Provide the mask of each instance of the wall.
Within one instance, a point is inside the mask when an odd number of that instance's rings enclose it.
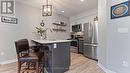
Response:
[[[19,33],[19,30],[17,29],[18,25],[14,24],[8,24],[0,22],[0,62],[7,60],[14,59],[16,58],[16,54],[14,46],[14,42],[16,38],[17,40],[18,34],[16,33]],[[12,18],[12,15],[8,15],[11,16]]]
[[[111,21],[110,16],[110,7],[112,6],[123,2],[127,0],[107,0],[107,22],[108,26],[107,24],[108,28],[107,26],[108,30],[108,34],[107,49],[108,47],[107,52],[107,61],[108,69],[112,70],[118,73],[130,73],[130,65],[129,67],[130,61],[130,43],[129,45],[130,41],[130,30],[129,32],[130,26],[130,16],[116,19],[112,19]]]
[[[130,73],[130,65],[129,67],[130,61],[130,52],[129,54],[130,48],[129,50],[130,46],[129,44],[130,42],[130,35],[129,28],[130,30],[130,25],[129,25],[130,23],[129,18],[130,20],[130,16],[126,17],[124,17],[116,19],[110,19],[110,7],[117,4],[121,3],[125,1],[128,1],[126,0],[99,0],[98,8],[99,24],[99,34],[100,48],[99,55],[100,53],[99,59],[100,57],[99,62],[100,63],[105,67],[110,70],[117,73]]]
[[[37,8],[27,5],[22,3],[16,2],[16,7],[15,11],[16,10],[14,15],[5,15],[8,16],[13,16],[17,18],[18,18],[18,24],[9,24],[0,22],[0,35],[1,33],[0,40],[1,40],[0,43],[1,44],[0,47],[0,64],[9,60],[17,59],[16,58],[16,52],[14,42],[15,41],[22,38],[26,38],[30,40],[29,41],[32,39],[39,39],[39,37],[36,33],[35,27],[38,26],[42,19],[41,14],[41,10]],[[54,13],[52,17],[48,17],[44,18],[46,26],[44,27],[54,28],[54,25],[51,24],[54,22],[65,21],[68,25],[65,27],[63,27],[67,29],[67,31],[65,32],[52,32],[48,31],[47,33],[48,39],[65,39],[69,38],[69,30],[70,32],[69,27],[70,27],[69,24],[69,18],[62,15],[61,15]],[[2,16],[1,14],[0,16]]]
[[[59,14],[53,13],[53,16],[49,17],[44,17],[43,19],[45,23],[45,27],[53,29],[53,28],[57,28],[57,26],[52,24],[53,23],[59,23],[61,21],[67,23],[67,26],[58,26],[58,28],[61,27],[64,29],[66,29],[66,31],[64,32],[58,31],[60,32],[52,31],[52,32],[48,30],[47,33],[47,39],[54,40],[58,39],[56,40],[60,39],[58,40],[62,39],[66,39],[70,38],[70,30],[69,26],[70,28],[69,18],[65,16]]]
[[[19,30],[17,29],[18,27],[18,25],[16,24],[14,24],[2,23],[0,19],[0,61],[1,62],[2,62],[6,60],[15,59],[16,57],[16,53],[14,47],[15,49],[14,42],[16,38],[17,40],[19,33]],[[1,16],[4,16],[15,17],[15,14],[2,15],[1,13],[0,12],[0,17],[1,19]],[[16,34],[17,32],[18,34]]]
[[[16,16],[18,19],[18,25],[17,23],[18,27],[19,25],[18,30],[20,30],[19,39],[24,38],[28,38],[29,40],[33,39],[37,39],[38,38],[37,34],[36,36],[35,27],[38,26],[38,23],[39,25],[41,19],[40,16],[40,9],[34,7],[21,3],[17,2],[16,5]]]
[[[92,9],[88,11],[86,11],[84,12],[74,16],[70,17],[70,26],[71,24],[70,28],[70,32],[72,32],[72,25],[81,24],[88,23],[89,22],[93,22],[93,18],[95,18],[98,14],[98,10],[96,9]],[[82,26],[83,26],[83,25],[82,24]],[[82,28],[82,30],[83,30],[83,29]]]
[[[20,21],[19,24],[23,24],[19,27],[23,27],[19,29],[21,29],[21,36],[22,38],[25,37],[29,39],[39,39],[39,37],[36,32],[35,27],[39,26],[40,23],[43,18],[45,24],[45,28],[48,28],[53,29],[51,28],[56,28],[56,26],[51,23],[55,23],[53,22],[59,23],[60,21],[64,21],[68,25],[62,28],[66,29],[66,32],[56,32],[54,31],[52,32],[48,30],[47,33],[47,39],[68,39],[69,37],[69,30],[70,32],[69,27],[70,27],[69,22],[69,18],[59,14],[55,13],[52,14],[54,15],[47,17],[42,17],[41,14],[41,10],[37,8],[32,7],[27,5],[21,4],[16,4],[19,6],[17,10],[18,11],[17,13]],[[30,12],[31,10],[31,14]]]
[[[15,8],[16,6],[15,10],[15,14],[13,15],[2,15],[1,13],[1,16],[7,16],[11,17],[13,16],[17,18],[18,18],[18,24],[12,24],[4,23],[0,22],[0,29],[1,27],[0,32],[1,33],[0,40],[1,40],[0,43],[1,44],[0,49],[1,53],[0,58],[0,63],[3,63],[4,61],[7,62],[5,61],[16,59],[16,52],[14,42],[15,41],[21,38],[27,38],[31,39],[34,35],[31,34],[33,34],[32,27],[36,25],[34,24],[38,24],[40,19],[39,14],[40,14],[40,10],[36,8],[16,2],[15,5],[16,3]],[[31,13],[29,12],[32,11]],[[2,54],[3,53],[5,54]]]
[[[107,48],[107,27],[108,29],[107,25],[107,21],[106,16],[107,18],[106,13],[106,0],[98,0],[98,16],[99,20],[98,23],[99,21],[98,25],[99,29],[98,27],[99,31],[99,51],[98,49],[99,53],[99,57],[98,55],[99,63],[100,63],[104,66],[106,66],[106,58],[107,52],[106,54]]]

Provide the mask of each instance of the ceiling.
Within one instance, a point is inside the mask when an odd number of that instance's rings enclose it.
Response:
[[[49,4],[52,4],[54,9],[56,12],[64,15],[70,17],[83,12],[86,11],[90,10],[91,9],[97,8],[98,4],[98,0],[84,0],[84,2],[82,2],[79,0],[49,0]],[[43,4],[46,4],[46,0],[18,0],[19,2],[27,4],[38,8],[41,8]],[[60,12],[63,11],[65,12]]]

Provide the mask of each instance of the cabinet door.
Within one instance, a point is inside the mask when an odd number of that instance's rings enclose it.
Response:
[[[52,64],[53,69],[53,73],[63,73],[69,69],[70,63],[70,43],[57,43],[56,47],[57,46],[55,49],[54,47],[52,53],[53,59],[52,57],[53,61],[53,66]]]
[[[51,51],[47,50],[45,51],[44,52],[44,63],[45,61],[44,65],[45,63],[45,68],[46,70],[45,71],[49,72],[47,73],[52,73],[52,56]]]
[[[85,42],[83,40],[79,40],[79,53],[83,53],[84,45],[83,43]]]

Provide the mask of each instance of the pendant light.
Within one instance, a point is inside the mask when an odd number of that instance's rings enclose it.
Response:
[[[98,18],[97,15],[94,19],[94,21],[98,21]]]
[[[52,5],[50,5],[48,4],[48,0],[46,0],[46,5],[41,6],[43,7],[42,10],[42,16],[52,16]]]
[[[42,19],[42,23],[41,21],[40,26],[44,27],[43,26],[45,25]]]

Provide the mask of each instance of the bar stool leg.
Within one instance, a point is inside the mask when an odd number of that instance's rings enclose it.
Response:
[[[39,62],[36,62],[36,73],[39,73]]]
[[[20,73],[21,69],[21,62],[18,62],[18,73]]]
[[[44,73],[44,57],[43,55],[42,62],[42,72]]]

